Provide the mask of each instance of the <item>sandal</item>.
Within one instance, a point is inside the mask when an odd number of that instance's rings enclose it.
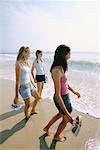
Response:
[[[72,126],[72,134],[73,132],[75,136],[77,136],[79,132],[82,125],[82,118],[83,117],[79,116],[76,118],[76,122],[74,122],[74,124]]]
[[[38,112],[31,112],[30,116],[35,115],[33,114],[38,114]]]

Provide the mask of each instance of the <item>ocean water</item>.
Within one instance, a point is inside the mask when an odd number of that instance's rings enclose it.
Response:
[[[68,62],[68,76],[69,84],[76,90],[80,92],[81,96],[80,100],[79,98],[78,100],[77,97],[71,93],[70,92],[70,97],[72,104],[73,108],[86,114],[88,113],[90,115],[97,118],[100,118],[100,57],[99,53],[86,53],[78,52],[74,52],[71,54],[71,58]],[[0,78],[3,79],[11,80],[15,81],[15,63],[17,54],[10,53],[6,53],[4,54],[0,54]],[[50,73],[50,67],[52,63],[54,54],[53,52],[45,52],[44,55],[44,62],[45,72],[48,77],[48,82],[45,84],[43,92],[43,98],[49,98],[52,102],[53,100],[54,88]],[[30,67],[35,57],[35,55],[36,54],[32,53],[30,59]]]

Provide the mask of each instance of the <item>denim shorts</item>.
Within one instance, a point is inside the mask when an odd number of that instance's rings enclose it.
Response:
[[[31,84],[26,84],[28,85],[20,86],[19,91],[20,94],[24,100],[31,97],[31,93],[37,89]]]
[[[63,101],[68,112],[71,113],[72,111],[72,106],[69,98],[69,94],[64,95],[60,96],[62,97]],[[55,106],[56,106],[59,112],[60,113],[64,115],[65,115],[65,114],[59,105],[55,98],[55,94],[53,98],[54,100]]]
[[[36,75],[36,78],[37,82],[43,82],[44,81],[45,83],[45,75]]]

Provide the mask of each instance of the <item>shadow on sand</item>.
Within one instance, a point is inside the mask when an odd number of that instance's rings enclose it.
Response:
[[[7,129],[3,131],[0,132],[0,144],[4,143],[7,139],[15,133],[23,128],[24,128],[25,125],[27,121],[24,119],[21,120],[21,121],[14,125],[11,129]]]
[[[14,116],[18,114],[23,112],[24,110],[24,106],[23,106],[18,110],[13,110],[0,115],[0,121],[1,121]],[[30,107],[32,107],[33,103],[30,103]]]
[[[7,112],[5,113],[0,115],[0,121],[4,120],[10,117],[12,117],[18,114],[23,112],[24,108],[24,105],[21,109],[17,110],[13,110],[9,112]]]
[[[49,148],[45,140],[46,136],[48,136],[46,133],[44,134],[43,135],[39,137],[40,143],[40,150],[55,150],[57,141],[56,140],[52,140],[52,142]]]

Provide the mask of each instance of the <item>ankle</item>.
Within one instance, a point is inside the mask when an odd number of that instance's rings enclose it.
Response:
[[[44,127],[44,129],[42,130],[48,131],[49,129],[49,127]]]
[[[61,137],[59,135],[55,134],[54,137],[54,139],[59,139]]]
[[[16,101],[12,102],[15,104],[18,104],[18,100],[16,103]]]
[[[45,127],[43,128],[49,130],[49,128]]]
[[[35,112],[35,109],[32,109],[31,112]]]

